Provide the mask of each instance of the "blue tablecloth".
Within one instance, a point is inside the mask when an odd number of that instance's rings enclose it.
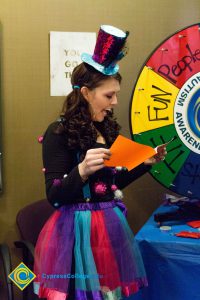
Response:
[[[134,296],[127,298],[133,300],[200,300],[200,239],[184,238],[177,237],[173,234],[185,230],[198,232],[198,230],[190,227],[186,224],[174,223],[170,222],[162,225],[171,225],[172,229],[168,232],[162,232],[154,220],[152,215],[151,217],[138,233],[135,237],[140,247],[146,270],[149,283],[148,287],[142,290]],[[154,212],[157,213],[167,212],[177,209],[177,207],[165,206],[161,206]]]

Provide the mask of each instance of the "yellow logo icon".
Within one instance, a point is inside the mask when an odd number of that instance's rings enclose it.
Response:
[[[36,276],[24,263],[20,263],[8,276],[20,290],[24,290],[34,279]]]

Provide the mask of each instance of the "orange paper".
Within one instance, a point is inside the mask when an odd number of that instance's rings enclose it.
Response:
[[[147,159],[155,155],[156,153],[155,149],[149,146],[137,143],[121,135],[120,134],[112,145],[110,149],[111,153],[111,157],[110,160],[105,160],[105,165],[108,166],[112,167],[121,166],[126,167],[129,171],[145,161]]]

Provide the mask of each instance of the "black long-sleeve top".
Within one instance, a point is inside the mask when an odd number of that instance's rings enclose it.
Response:
[[[110,185],[115,184],[121,190],[149,170],[150,166],[142,164],[130,171],[125,171],[117,172],[112,168],[108,168],[106,167],[98,171],[94,174],[90,176],[88,182],[84,183],[81,178],[79,173],[78,166],[77,151],[68,149],[66,133],[59,134],[55,133],[55,127],[56,123],[54,121],[48,128],[44,135],[42,144],[43,146],[43,159],[47,199],[56,208],[66,204],[85,202],[83,192],[83,188],[85,184],[89,183],[91,197],[90,202],[108,201],[114,198],[113,192]],[[95,185],[100,182],[106,185],[106,191],[104,195],[100,195],[95,192]],[[104,144],[96,143],[93,148],[107,147]]]

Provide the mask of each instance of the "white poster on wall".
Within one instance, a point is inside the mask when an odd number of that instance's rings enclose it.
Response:
[[[70,80],[72,72],[75,66],[81,63],[81,54],[84,52],[91,54],[93,54],[94,49],[96,41],[96,33],[82,32],[59,32],[51,31],[50,34],[50,96],[66,96],[72,89]]]

